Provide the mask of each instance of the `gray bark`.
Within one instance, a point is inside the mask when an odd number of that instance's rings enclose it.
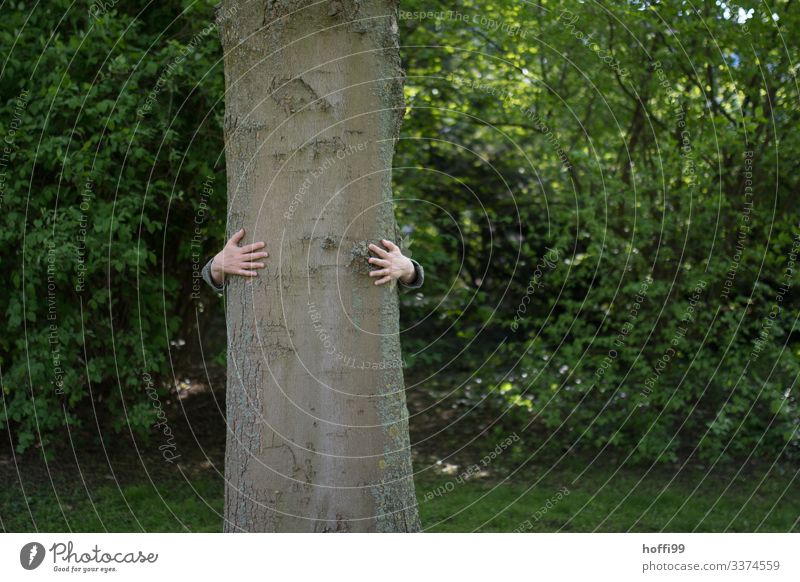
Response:
[[[276,532],[403,532],[420,530],[414,490],[399,337],[397,288],[394,284],[376,287],[369,275],[367,243],[396,238],[392,204],[391,163],[404,111],[403,76],[398,52],[397,0],[311,2],[288,0],[224,1],[220,26],[225,60],[226,95],[225,131],[229,205],[228,236],[244,226],[248,235],[243,243],[265,240],[271,257],[256,279],[232,278],[226,285],[228,353],[225,531]]]

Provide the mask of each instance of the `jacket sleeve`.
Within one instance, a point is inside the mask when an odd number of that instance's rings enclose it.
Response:
[[[413,283],[406,284],[398,280],[398,288],[403,292],[419,288],[423,285],[424,279],[424,269],[420,264],[411,257],[411,253],[409,248],[410,244],[407,238],[402,232],[396,220],[395,221],[395,230],[397,238],[397,244],[403,254],[411,260],[416,273],[416,278]]]
[[[214,289],[218,296],[222,296],[224,289],[224,280],[221,285],[217,285],[213,280],[211,276],[211,265],[213,261],[213,257],[211,257],[206,263],[201,271],[201,275],[205,282]]]
[[[420,288],[423,284],[424,280],[424,269],[418,262],[413,259],[409,258],[414,266],[416,274],[416,279],[411,283],[407,284],[402,282],[398,279],[399,287],[404,291]]]

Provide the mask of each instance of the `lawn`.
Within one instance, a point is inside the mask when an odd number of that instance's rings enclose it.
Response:
[[[712,473],[698,467],[680,470],[661,467],[646,474],[647,467],[594,466],[574,459],[567,464],[523,468],[504,480],[511,473],[464,478],[466,466],[435,465],[416,478],[418,500],[424,531],[444,532],[575,531],[627,531],[778,532],[799,531],[800,498],[797,494],[797,472],[779,467],[756,469],[751,467],[736,476],[736,467],[718,468]],[[54,476],[24,481],[24,493],[7,463],[2,474],[6,485],[0,492],[0,525],[4,531],[91,532],[97,531],[198,532],[221,531],[223,500],[223,479],[209,462],[189,469],[143,473],[127,471],[124,476],[106,474],[85,483],[80,473],[50,472]]]

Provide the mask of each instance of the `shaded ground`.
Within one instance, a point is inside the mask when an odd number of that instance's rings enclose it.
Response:
[[[409,393],[418,501],[425,531],[757,531],[800,532],[800,491],[797,466],[740,464],[711,467],[691,463],[682,468],[621,465],[622,459],[609,456],[599,458],[551,456],[528,459],[535,435],[525,435],[492,458],[486,458],[505,435],[489,432],[475,438],[481,432],[480,421],[452,430],[442,430],[451,423],[450,412],[437,411],[423,394]],[[18,458],[5,449],[0,455],[0,530],[14,531],[221,531],[225,432],[220,374],[208,384],[188,383],[171,404],[170,426],[176,437],[176,462],[166,462],[158,449],[165,443],[158,433],[146,444],[122,435],[106,446],[70,448],[68,441],[52,463],[44,463],[38,451]],[[454,451],[473,438],[473,444],[441,460],[442,451]]]

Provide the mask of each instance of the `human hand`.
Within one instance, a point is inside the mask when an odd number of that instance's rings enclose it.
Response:
[[[257,260],[268,257],[269,253],[265,251],[257,252],[266,246],[263,241],[241,246],[237,245],[245,235],[245,230],[241,229],[231,237],[222,250],[213,258],[211,266],[211,277],[217,285],[221,285],[224,281],[226,275],[238,275],[250,277],[254,277],[258,275],[254,269],[262,269],[265,265]]]
[[[416,278],[416,271],[411,260],[404,256],[397,245],[390,241],[383,239],[381,242],[388,251],[374,244],[369,244],[369,249],[379,257],[369,257],[368,262],[383,268],[374,270],[369,273],[370,277],[382,277],[375,282],[375,285],[382,285],[392,280],[399,280],[406,284],[410,284],[414,282]]]

